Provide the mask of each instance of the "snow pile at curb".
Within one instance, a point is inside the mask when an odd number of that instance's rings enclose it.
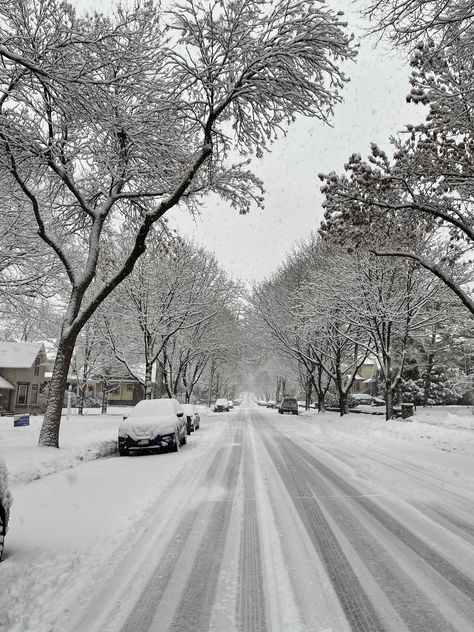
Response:
[[[59,450],[52,448],[33,448],[29,450],[24,450],[22,455],[16,455],[8,460],[10,485],[24,484],[44,477],[65,469],[74,467],[82,462],[94,460],[113,455],[117,453],[117,440],[109,439],[110,440],[97,441],[71,448],[63,448]]]
[[[0,453],[4,457],[8,471],[10,486],[27,483],[78,465],[82,462],[91,461],[117,454],[117,430],[121,415],[111,414],[107,415],[96,415],[74,416],[69,420],[63,419],[61,424],[60,441],[60,449],[37,446],[42,422],[42,416],[32,416],[28,427],[13,428],[13,419],[0,418]]]
[[[358,414],[350,414],[340,417],[338,413],[328,412],[321,415],[311,412],[303,413],[302,417],[317,423],[319,428],[325,428],[342,441],[368,442],[373,441],[386,441],[388,446],[393,441],[409,442],[413,445],[417,444],[446,452],[456,451],[460,453],[474,457],[474,416],[470,407],[458,407],[455,412],[453,407],[428,407],[424,409],[419,408],[415,416],[408,419],[396,419],[388,421],[378,416]]]

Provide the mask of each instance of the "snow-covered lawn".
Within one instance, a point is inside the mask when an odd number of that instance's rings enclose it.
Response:
[[[65,413],[62,419],[60,441],[61,449],[38,448],[37,443],[43,417],[39,415],[30,417],[30,426],[13,428],[13,417],[0,417],[0,452],[6,457],[11,485],[26,483],[63,469],[74,467],[80,463],[111,455],[117,452],[117,428],[127,408],[109,408],[109,415],[99,415],[96,409],[90,409],[82,416],[72,414],[68,421]]]
[[[0,632],[31,632],[64,631],[68,610],[90,586],[105,574],[113,576],[114,565],[125,555],[140,534],[153,527],[153,508],[171,480],[181,477],[183,472],[197,471],[221,441],[227,422],[236,419],[237,411],[221,414],[201,410],[202,427],[190,437],[188,443],[179,453],[123,458],[117,456],[117,431],[124,409],[115,408],[108,415],[88,414],[81,418],[75,415],[61,425],[61,450],[36,447],[41,419],[33,416],[30,427],[14,428],[12,419],[0,418],[0,452],[6,460],[14,499],[4,561],[0,566]],[[474,413],[467,407],[419,409],[414,420],[384,422],[384,418],[354,413],[341,419],[336,412],[318,416],[313,410],[296,417],[282,417],[273,410],[257,410],[275,418],[290,430],[299,427],[301,440],[317,444],[323,437],[333,445],[358,446],[364,450],[376,444],[378,453],[390,458],[408,453],[428,465],[428,471],[443,471],[443,481],[464,481],[467,489],[474,484]],[[375,481],[377,465],[368,461],[355,466],[358,476],[387,487],[387,481]]]

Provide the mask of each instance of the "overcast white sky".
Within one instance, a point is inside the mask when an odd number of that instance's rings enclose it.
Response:
[[[215,197],[208,198],[203,208],[201,217],[194,220],[185,212],[175,209],[168,214],[169,221],[183,234],[193,238],[215,254],[222,266],[234,277],[245,281],[262,280],[275,270],[296,242],[316,230],[322,217],[319,173],[333,170],[340,171],[350,154],[356,152],[367,155],[372,140],[388,149],[388,138],[402,129],[406,123],[419,121],[422,116],[422,109],[406,104],[405,97],[409,90],[409,64],[381,46],[374,48],[374,41],[363,36],[357,63],[347,66],[346,72],[352,80],[344,90],[344,102],[337,106],[331,128],[316,120],[302,119],[290,128],[287,136],[274,144],[271,154],[254,163],[255,172],[263,179],[266,192],[265,210],[253,209],[250,214],[243,216]],[[112,4],[111,0],[73,0],[77,6],[88,8],[104,8]],[[358,37],[362,23],[353,9],[346,11],[350,28]],[[348,0],[337,2],[337,8],[350,7]]]

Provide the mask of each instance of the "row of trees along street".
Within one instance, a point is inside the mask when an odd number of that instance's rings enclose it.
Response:
[[[301,114],[328,122],[346,81],[341,66],[356,57],[356,48],[340,15],[315,0],[204,2],[185,0],[163,12],[157,2],[138,2],[132,9],[118,8],[111,14],[82,15],[62,0],[6,0],[0,4],[0,172],[2,212],[0,216],[0,304],[22,324],[25,335],[33,336],[36,317],[47,303],[58,348],[39,445],[58,446],[63,393],[77,340],[99,330],[123,368],[132,373],[137,362],[146,365],[143,387],[150,392],[149,366],[157,358],[167,394],[180,382],[189,396],[203,371],[216,376],[224,350],[214,348],[212,358],[195,350],[208,345],[208,323],[220,321],[222,341],[236,316],[225,304],[227,288],[217,293],[211,307],[204,298],[213,282],[199,278],[202,301],[193,299],[193,272],[181,250],[187,246],[171,238],[161,219],[176,205],[197,213],[209,192],[219,195],[242,213],[263,204],[263,185],[250,168],[249,158],[262,156],[273,140]],[[423,380],[427,400],[437,357],[469,334],[453,295],[474,315],[469,287],[473,238],[473,21],[470,3],[433,0],[370,3],[365,12],[374,32],[391,37],[393,45],[410,54],[412,67],[410,101],[426,109],[425,122],[409,126],[392,141],[392,157],[375,144],[367,161],[354,153],[342,173],[322,174],[325,216],[320,237],[300,246],[275,275],[252,291],[250,321],[294,369],[307,394],[314,389],[322,409],[327,389],[335,388],[343,414],[356,371],[370,354],[378,358],[390,418],[393,398],[411,381]],[[427,358],[409,376],[414,348]],[[17,297],[17,290],[34,305],[27,313]],[[193,249],[193,261],[208,257]],[[276,376],[281,386],[286,378],[280,369]],[[149,282],[154,267],[159,284]],[[183,274],[176,281],[173,266]]]
[[[267,366],[256,376],[258,389],[267,396],[274,391],[282,372],[295,391],[304,392],[308,405],[314,393],[320,411],[324,410],[327,398],[335,395],[342,415],[349,411],[348,400],[360,367],[368,360],[376,360],[380,393],[386,400],[386,419],[393,418],[393,402],[414,401],[418,404],[435,403],[454,403],[474,386],[472,379],[472,324],[461,304],[438,279],[409,260],[380,258],[367,249],[359,248],[350,253],[336,244],[314,236],[297,247],[280,268],[270,279],[254,287],[251,298],[254,327],[267,353]]]
[[[387,402],[402,378],[412,344],[413,331],[426,330],[421,346],[425,350],[426,368],[423,401],[427,399],[436,354],[447,347],[456,348],[455,340],[467,327],[459,323],[452,297],[456,295],[472,316],[474,312],[474,304],[471,297],[474,199],[472,190],[474,134],[472,122],[473,100],[472,11],[469,3],[444,3],[413,0],[407,3],[374,3],[368,10],[374,31],[390,35],[394,45],[410,52],[412,69],[408,101],[426,109],[425,122],[409,126],[391,141],[394,156],[389,156],[374,143],[367,162],[356,153],[350,157],[342,174],[333,173],[322,175],[325,215],[320,231],[327,244],[344,249],[355,263],[362,258],[370,262],[366,275],[376,267],[376,275],[385,270],[393,277],[407,278],[404,300],[397,303],[406,321],[399,334],[379,327],[371,336],[379,360],[386,386]],[[379,297],[387,307],[384,284]],[[390,364],[398,365],[393,378]],[[434,279],[451,292],[443,292]],[[390,346],[399,348],[394,357]],[[452,370],[455,362],[446,366]]]
[[[131,274],[88,321],[76,340],[69,378],[73,386],[78,410],[81,415],[85,405],[99,404],[87,394],[91,382],[101,382],[103,412],[107,412],[107,392],[116,388],[118,378],[131,380],[140,385],[144,398],[160,396],[179,397],[189,403],[194,393],[200,401],[209,402],[219,395],[234,398],[237,394],[242,345],[241,288],[227,276],[210,253],[173,233],[161,222],[150,234],[148,247]],[[17,293],[16,304],[21,314],[20,304],[33,306],[28,320],[16,317],[16,312],[5,311],[2,318],[3,336],[21,339],[48,339],[54,331],[51,322],[60,322],[60,294],[55,295],[58,304],[55,312],[41,300]],[[121,238],[111,241],[114,251],[112,259],[121,255],[115,250],[126,249],[126,234],[122,233]],[[99,275],[108,264],[106,260],[101,262]]]
[[[215,192],[244,214],[252,204],[262,205],[262,184],[248,166],[249,156],[262,156],[269,144],[300,114],[328,121],[346,79],[340,67],[342,61],[355,58],[355,48],[340,15],[315,0],[211,2],[181,1],[162,10],[159,2],[139,1],[130,9],[117,7],[112,14],[81,15],[64,0],[4,0],[0,5],[0,173],[2,204],[12,216],[5,227],[2,212],[0,234],[12,234],[14,259],[9,245],[6,251],[12,262],[2,274],[2,293],[6,292],[4,281],[20,283],[47,298],[48,289],[20,256],[21,246],[10,231],[19,226],[34,237],[35,247],[23,253],[28,261],[30,252],[46,258],[47,266],[38,263],[33,269],[46,271],[50,265],[66,280],[62,313],[58,322],[56,359],[39,444],[58,447],[63,394],[77,338],[98,309],[129,276],[147,248],[149,234],[166,212],[179,205],[195,213],[208,192]],[[171,390],[170,364],[180,362],[166,341],[165,373]],[[114,237],[126,231],[123,249],[117,249]],[[124,362],[128,362],[128,349],[116,347]],[[162,343],[158,338],[147,353],[153,354]],[[109,340],[116,340],[118,333],[110,326]]]
[[[405,3],[374,3],[368,10],[374,25],[374,31],[388,33],[395,45],[411,53],[411,90],[406,100],[425,109],[426,117],[420,125],[410,125],[390,142],[394,150],[391,157],[374,143],[367,161],[358,154],[350,156],[343,173],[322,174],[325,214],[322,232],[326,237],[353,247],[364,246],[377,256],[410,260],[429,271],[454,292],[472,315],[474,306],[469,287],[471,255],[474,244],[473,213],[474,203],[473,176],[474,172],[473,81],[474,72],[472,3],[466,2],[447,2],[412,0]]]

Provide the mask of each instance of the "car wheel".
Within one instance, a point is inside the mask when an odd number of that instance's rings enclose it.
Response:
[[[187,435],[185,431],[182,441],[182,445],[185,445],[187,442]]]
[[[129,455],[129,451],[128,448],[123,448],[119,446],[118,451],[120,456],[127,456]]]
[[[4,522],[3,514],[1,508],[0,509],[0,561],[1,561],[4,548],[5,531],[6,529]]]

